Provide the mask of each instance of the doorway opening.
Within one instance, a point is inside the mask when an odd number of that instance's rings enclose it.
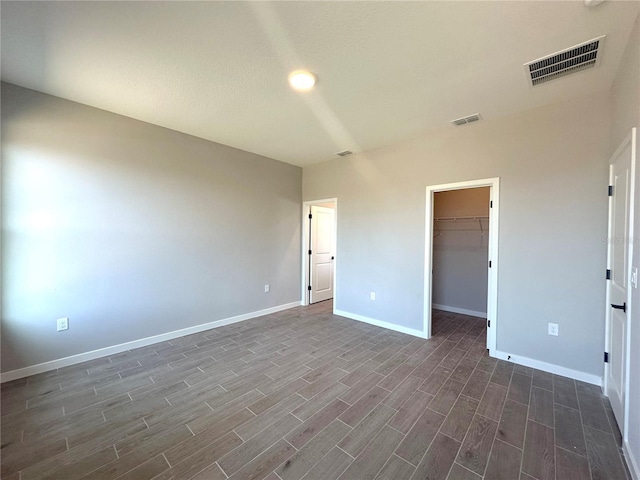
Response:
[[[304,202],[303,209],[302,274],[302,305],[308,305],[331,300],[335,306],[337,222],[337,198]]]
[[[426,204],[424,306],[424,331],[427,338],[432,336],[434,309],[446,320],[462,315],[469,319],[486,317],[487,335],[486,346],[492,355],[496,347],[498,246],[499,177],[480,180],[429,186],[426,192]]]
[[[490,187],[470,188],[435,192],[433,206],[434,214],[432,296],[432,336],[455,331],[466,331],[469,338],[482,334],[482,341],[486,343],[484,335],[487,312],[487,281]]]

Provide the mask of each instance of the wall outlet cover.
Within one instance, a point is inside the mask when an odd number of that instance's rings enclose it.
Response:
[[[549,323],[548,326],[548,334],[554,336],[558,336],[559,332],[558,324],[553,323]]]
[[[371,292],[370,295],[370,300],[371,300],[375,301],[376,297],[376,293],[375,292]]]
[[[69,326],[69,319],[70,318],[67,317],[63,318],[57,319],[57,331],[61,331],[68,330]]]

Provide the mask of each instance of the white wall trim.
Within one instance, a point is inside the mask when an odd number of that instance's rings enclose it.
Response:
[[[426,332],[415,329],[405,327],[387,322],[348,312],[336,309],[334,309],[334,314],[340,316],[370,324],[376,326],[414,336],[425,339],[426,339]]]
[[[631,473],[633,480],[640,480],[640,461],[633,456],[632,450],[629,445],[628,441],[623,441],[623,452],[626,462],[627,460],[627,465]]]
[[[629,304],[626,321],[626,328],[625,369],[624,403],[623,407],[624,411],[624,424],[621,429],[622,430],[623,442],[628,442],[631,411],[631,407],[629,390],[631,383],[631,357],[632,345],[631,341],[632,325],[632,320],[635,306],[632,298],[633,292],[630,277],[627,280],[627,304]],[[630,204],[628,234],[630,238],[636,238],[636,233],[634,230],[636,210],[636,176],[637,128],[633,127],[629,135],[631,138],[631,160],[630,183]],[[634,255],[634,242],[629,242],[628,261],[628,272],[632,272]]]
[[[550,373],[563,376],[599,386],[602,386],[603,379],[599,376],[583,372],[525,357],[516,355],[501,351],[495,350],[489,353],[491,356],[520,365],[544,371]]]
[[[481,318],[487,318],[487,312],[474,311],[461,308],[444,305],[438,304],[432,304],[432,308],[435,309],[453,313],[457,313]]]
[[[62,358],[30,366],[0,374],[0,383],[6,382],[60,368],[115,354],[188,335],[232,324],[300,306],[301,302],[297,301],[277,306],[199,325],[140,339]]]

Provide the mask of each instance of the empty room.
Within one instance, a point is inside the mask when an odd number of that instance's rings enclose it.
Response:
[[[640,337],[638,167],[640,112],[640,2],[604,0],[536,1],[295,1],[143,2],[1,1],[1,242],[0,477],[5,480],[367,480],[640,480]]]

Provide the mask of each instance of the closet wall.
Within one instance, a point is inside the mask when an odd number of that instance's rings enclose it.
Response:
[[[484,317],[487,310],[487,284],[489,211],[490,191],[489,187],[484,187],[434,193],[433,296],[433,308]]]

